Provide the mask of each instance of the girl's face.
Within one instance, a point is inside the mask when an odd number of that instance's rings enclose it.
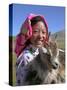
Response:
[[[36,47],[42,47],[44,44],[44,38],[46,38],[46,28],[43,22],[41,21],[40,21],[32,27],[32,28],[33,33],[32,31],[31,43]]]

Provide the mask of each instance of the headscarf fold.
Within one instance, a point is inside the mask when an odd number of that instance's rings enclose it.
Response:
[[[20,32],[16,37],[15,50],[15,52],[17,56],[17,58],[27,45],[26,41],[27,43],[28,39],[29,41],[32,35],[32,30],[31,23],[31,19],[34,17],[39,16],[43,19],[46,26],[46,35],[47,33],[45,40],[44,40],[46,44],[48,41],[48,27],[46,22],[43,16],[40,15],[30,14],[26,19],[24,23],[22,24]]]

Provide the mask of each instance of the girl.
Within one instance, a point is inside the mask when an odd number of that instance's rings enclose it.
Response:
[[[38,49],[41,47],[45,46],[48,42],[48,27],[46,22],[43,16],[39,15],[30,14],[25,21],[21,28],[21,30],[19,34],[17,35],[16,39],[16,43],[15,52],[17,56],[16,71],[16,77],[17,85],[27,85],[27,82],[25,82],[25,79],[29,70],[27,64],[35,58],[39,53]]]

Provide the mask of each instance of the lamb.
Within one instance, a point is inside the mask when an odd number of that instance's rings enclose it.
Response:
[[[46,47],[45,49],[45,47],[41,47],[39,50],[39,55],[34,59],[36,60],[34,60],[28,64],[29,69],[29,73],[26,79],[27,84],[36,84],[34,85],[39,84],[48,84],[59,83],[63,83],[65,81],[64,77],[62,81],[61,79],[61,76],[65,77],[64,76],[64,65],[62,65],[61,61],[60,63],[61,60],[59,56],[60,55],[59,51],[60,52],[57,46],[56,42],[50,42]]]

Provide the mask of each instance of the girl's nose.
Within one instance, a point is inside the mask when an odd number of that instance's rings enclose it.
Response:
[[[39,32],[39,36],[41,39],[43,35],[42,32]]]

